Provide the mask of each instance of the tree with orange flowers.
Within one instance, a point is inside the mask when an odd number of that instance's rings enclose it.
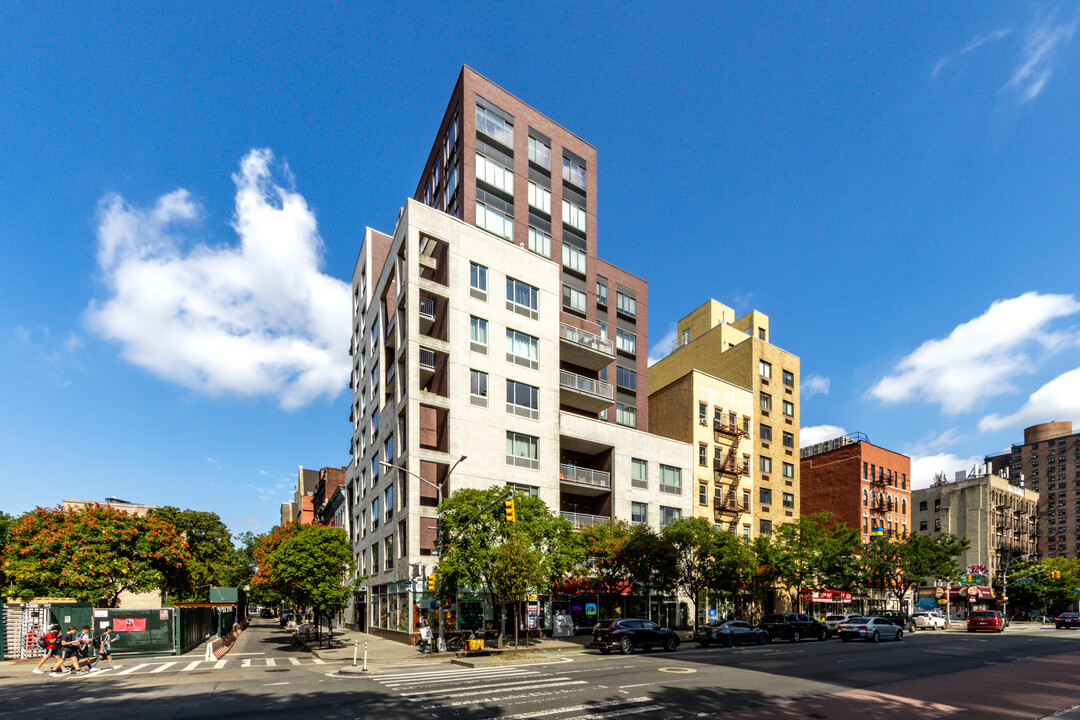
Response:
[[[39,508],[22,516],[11,525],[9,539],[4,552],[3,565],[13,596],[21,598],[40,596],[69,597],[79,602],[89,602],[99,607],[115,607],[121,593],[162,590],[178,595],[191,587],[191,578],[186,563],[189,557],[186,541],[173,525],[158,518],[139,516],[110,506],[94,504],[79,509]]]

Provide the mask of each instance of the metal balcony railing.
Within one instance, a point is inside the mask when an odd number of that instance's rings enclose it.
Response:
[[[435,302],[432,298],[424,297],[420,297],[418,307],[420,316],[430,320],[434,320],[435,312]]]
[[[421,368],[434,371],[435,367],[435,359],[436,355],[434,351],[429,349],[420,348],[419,353],[419,364]]]
[[[614,357],[614,345],[612,341],[564,323],[560,324],[560,337],[574,343],[607,355]]]
[[[570,482],[597,487],[607,488],[611,488],[611,480],[610,473],[602,471],[565,464],[560,464],[560,481]]]
[[[611,522],[611,517],[568,512],[561,512],[561,516],[571,522],[575,529],[580,529],[596,523],[607,522]]]
[[[564,370],[560,370],[560,385],[588,394],[603,398],[612,402],[614,401],[614,387],[608,383],[594,379],[585,377],[569,371]]]

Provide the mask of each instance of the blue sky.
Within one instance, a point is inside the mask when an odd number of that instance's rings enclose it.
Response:
[[[1053,419],[1080,422],[1080,81],[1080,5],[1074,3],[783,3],[690,5],[625,3],[499,5],[462,13],[418,3],[310,10],[281,3],[224,12],[218,3],[153,7],[108,2],[97,7],[15,6],[0,11],[5,40],[0,46],[0,268],[7,293],[0,307],[0,430],[6,479],[0,509],[13,513],[69,498],[121,498],[218,512],[234,531],[269,529],[303,467],[348,463],[348,283],[365,226],[387,231],[416,181],[461,65],[466,63],[598,147],[599,254],[650,281],[650,355],[664,354],[678,318],[712,296],[742,313],[756,308],[771,317],[773,341],[802,358],[804,441],[861,430],[875,443],[912,456],[917,483],[1021,439],[1023,426]]]

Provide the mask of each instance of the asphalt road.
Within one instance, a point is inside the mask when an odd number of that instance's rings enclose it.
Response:
[[[319,663],[269,626],[254,626],[223,662],[200,662],[198,657],[122,660],[120,669],[87,676],[57,678],[29,674],[31,665],[0,667],[0,714],[6,718],[246,718],[310,716],[314,718],[436,718],[569,720],[573,718],[680,718],[737,712],[741,717],[842,717],[806,709],[843,697],[856,712],[895,705],[896,717],[943,717],[978,712],[979,717],[1040,717],[1080,701],[1080,688],[1073,682],[1039,682],[1052,671],[1073,679],[1080,666],[1080,632],[1033,626],[1014,626],[1001,635],[922,631],[899,642],[876,643],[828,641],[778,642],[762,647],[702,649],[687,643],[673,653],[640,651],[630,656],[572,653],[543,664],[468,668],[436,663],[382,668],[383,675],[356,678],[336,675],[333,663]],[[863,711],[860,720],[887,715]],[[1009,697],[995,702],[993,694],[1009,691]]]

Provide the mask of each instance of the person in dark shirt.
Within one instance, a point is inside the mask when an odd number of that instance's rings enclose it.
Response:
[[[77,633],[77,628],[73,625],[69,625],[67,632],[63,633],[60,637],[58,645],[59,649],[59,656],[55,664],[50,673],[50,676],[61,676],[66,659],[71,658],[73,665],[73,672],[77,673],[80,671],[78,649],[80,644]]]

